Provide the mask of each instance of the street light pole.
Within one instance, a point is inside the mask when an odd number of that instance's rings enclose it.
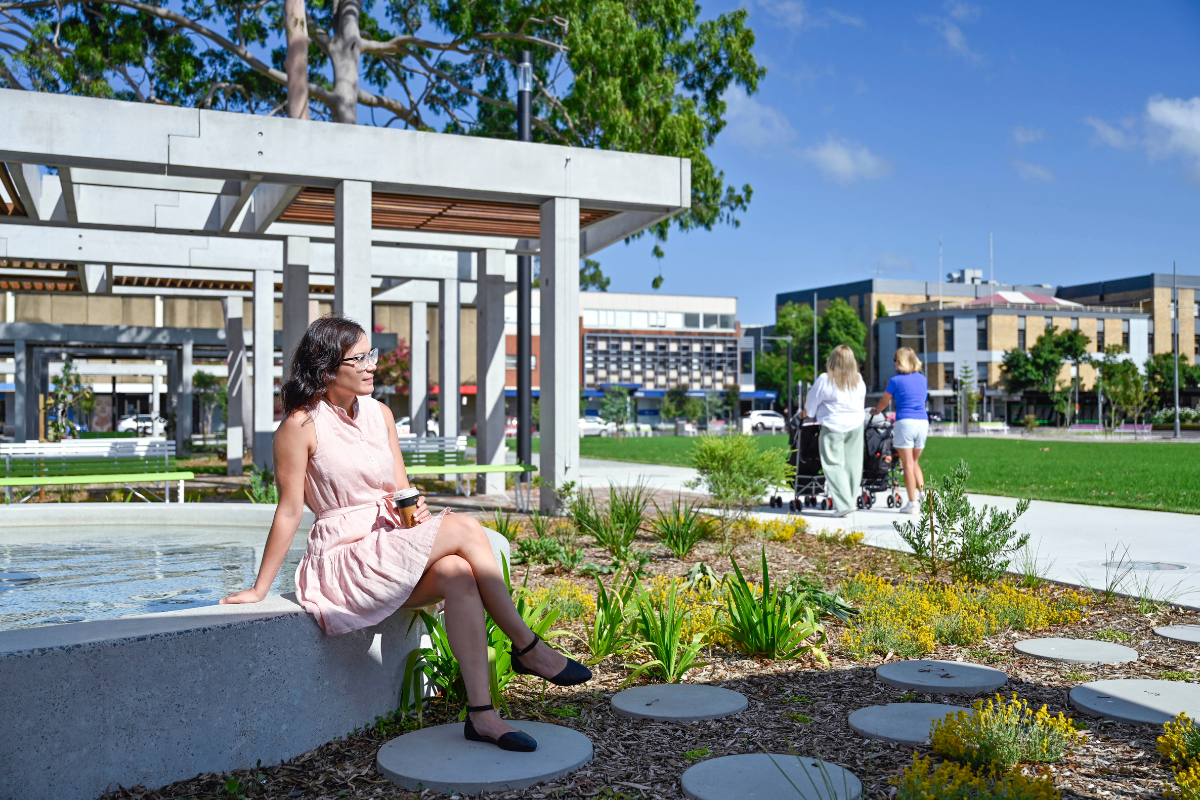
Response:
[[[1174,404],[1175,408],[1174,423],[1174,433],[1173,438],[1177,439],[1181,438],[1179,393],[1179,309],[1177,279],[1177,263],[1173,262],[1172,318],[1172,330],[1174,361]]]
[[[532,459],[532,272],[531,256],[522,255],[517,257],[517,459],[520,464],[530,464]],[[517,139],[522,142],[532,142],[532,68],[530,51],[521,51],[517,71]],[[522,473],[519,480],[527,484],[530,478],[529,473]]]

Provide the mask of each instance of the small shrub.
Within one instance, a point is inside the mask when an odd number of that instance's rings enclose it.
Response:
[[[702,514],[698,505],[683,503],[677,500],[673,500],[669,511],[665,512],[655,504],[656,516],[649,524],[650,529],[654,536],[671,550],[672,554],[679,559],[685,559],[698,542],[708,537],[713,532],[714,526],[713,521]]]
[[[595,610],[592,624],[586,631],[585,643],[591,653],[590,664],[596,664],[615,653],[627,644],[632,601],[639,589],[636,577],[630,576],[620,583],[615,578],[611,588],[607,589],[597,575],[597,594],[595,600]]]
[[[646,671],[657,673],[664,681],[677,684],[688,671],[704,664],[698,660],[707,630],[697,631],[687,640],[684,635],[688,613],[687,609],[677,603],[676,583],[672,582],[663,603],[653,602],[645,593],[638,598],[636,615],[634,623],[638,638],[635,649],[644,651],[653,659],[637,666],[627,679],[627,683]]]
[[[494,511],[491,529],[498,533],[511,543],[521,534],[522,526],[519,520],[514,520],[511,514],[498,507]]]
[[[939,479],[939,486],[928,489],[929,500],[920,504],[920,518],[918,522],[893,523],[895,528],[913,551],[914,556],[928,575],[936,579],[945,570],[955,579],[983,583],[993,583],[1006,571],[1010,562],[1006,557],[1026,547],[1030,534],[1019,534],[1012,528],[1015,521],[1028,510],[1029,500],[1020,500],[1014,512],[1002,512],[995,508],[986,506],[978,512],[971,506],[966,494],[966,486],[970,473],[967,463],[963,460],[955,470]]]
[[[865,533],[856,531],[848,531],[841,529],[833,531],[825,530],[818,534],[817,538],[824,543],[841,546],[847,549],[852,549],[861,543],[865,538]]]
[[[688,484],[693,487],[703,487],[720,508],[740,514],[761,503],[762,497],[773,488],[790,485],[794,470],[789,463],[787,448],[760,449],[752,436],[721,436],[705,435],[697,439],[693,448],[693,462],[698,474],[697,478]],[[730,548],[729,539],[732,523],[727,521],[721,526],[724,535],[723,551],[728,553]]]
[[[562,554],[562,545],[556,540],[549,537],[526,537],[516,541],[512,559],[512,564],[553,564],[557,563]]]
[[[744,523],[748,531],[757,538],[764,540],[778,542],[789,542],[798,534],[807,532],[809,528],[808,521],[799,515],[789,515],[785,517],[776,517],[765,521],[755,518],[747,518]]]
[[[1035,431],[1038,426],[1038,418],[1033,414],[1027,414],[1022,419],[1022,423],[1026,430],[1026,431],[1031,432]]]
[[[1065,752],[1080,742],[1083,737],[1062,713],[1052,717],[1044,705],[1036,712],[1013,693],[1011,700],[1004,700],[998,693],[994,699],[977,700],[970,711],[961,711],[933,722],[931,733],[931,742],[934,753],[977,767],[1007,770],[1022,762],[1055,763],[1061,760]]]
[[[1187,681],[1200,679],[1200,674],[1188,671],[1160,671],[1157,676],[1159,680],[1178,681]]]
[[[249,486],[247,490],[247,495],[252,502],[258,504],[278,504],[279,500],[278,489],[272,472],[268,469],[259,470],[256,466],[251,466],[248,478]]]
[[[845,623],[859,611],[838,593],[826,591],[821,583],[813,579],[798,574],[793,576],[783,590],[784,593],[796,597],[798,601],[816,608],[822,617],[833,617]]]
[[[706,631],[706,641],[726,647],[732,646],[732,642],[719,627],[725,619],[723,605],[725,589],[720,582],[699,581],[663,576],[655,576],[644,585],[644,592],[652,603],[659,605],[665,602],[667,595],[673,588],[677,596],[676,602],[687,611],[683,639],[689,639],[697,632]]]
[[[891,779],[890,783],[897,788],[896,800],[1056,800],[1061,797],[1048,776],[1027,777],[1018,771],[1003,773],[978,773],[969,766],[946,762],[933,769],[930,757],[920,758],[914,753],[913,761],[902,774]]]
[[[1167,787],[1163,796],[1180,800],[1200,800],[1200,731],[1185,712],[1181,712],[1177,717],[1164,725],[1164,734],[1157,739],[1157,751],[1172,770],[1176,787]]]
[[[631,543],[646,521],[645,516],[646,509],[653,492],[640,476],[636,483],[629,486],[615,486],[610,483],[608,513],[615,527],[627,535]]]
[[[558,607],[564,619],[575,620],[590,616],[596,609],[595,597],[576,583],[562,578],[548,586],[530,590],[527,595],[529,604],[537,605],[546,601]]]
[[[767,562],[764,548],[761,553],[762,587],[758,592],[747,583],[736,561],[731,558],[736,578],[727,581],[726,610],[728,621],[724,626],[724,631],[737,647],[752,655],[761,655],[776,659],[794,659],[807,651],[824,663],[829,663],[821,647],[826,639],[825,627],[818,622],[814,609],[793,596],[771,587]]]

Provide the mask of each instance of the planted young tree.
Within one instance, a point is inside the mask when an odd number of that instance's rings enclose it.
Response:
[[[9,0],[0,4],[8,41],[0,75],[0,86],[146,102],[288,116],[512,139],[516,128],[516,72],[521,50],[533,53],[533,138],[537,142],[691,158],[691,207],[651,228],[652,236],[664,243],[672,227],[682,231],[737,223],[752,197],[750,186],[734,187],[707,155],[726,123],[726,98],[732,92],[754,93],[764,73],[752,51],[755,42],[744,7],[702,20],[700,4],[631,4],[608,0],[540,0],[531,3],[404,0],[382,4],[353,0],[222,0],[212,3],[177,3],[164,0]]]
[[[193,377],[193,396],[199,406],[200,412],[202,432],[206,445],[212,428],[212,419],[214,411],[223,406],[222,397],[225,396],[224,404],[227,404],[227,386],[224,380],[202,370],[198,370]]]
[[[670,420],[674,420],[684,416],[684,406],[687,400],[686,391],[681,387],[676,386],[666,391],[662,400],[660,407],[660,418],[665,421]]]
[[[630,393],[628,389],[618,386],[608,386],[605,390],[601,403],[600,415],[606,422],[612,422],[616,424],[616,435],[618,439],[622,437],[630,417]]]
[[[688,484],[691,488],[702,487],[711,496],[713,503],[724,511],[723,532],[723,552],[730,552],[729,532],[735,523],[750,509],[762,503],[764,496],[773,489],[791,484],[793,469],[789,462],[787,448],[759,448],[756,437],[740,436],[728,437],[707,435],[699,438],[693,450],[693,462],[699,476]]]
[[[1020,500],[1014,512],[1003,512],[987,505],[976,511],[970,503],[965,489],[971,473],[967,463],[961,460],[959,465],[950,473],[940,477],[936,485],[928,488],[921,502],[920,520],[892,524],[912,550],[914,556],[929,577],[936,579],[947,573],[953,579],[984,583],[993,582],[1005,572],[1010,562],[1009,556],[1026,546],[1030,534],[1019,534],[1012,526],[1029,508],[1029,499]]]
[[[50,441],[58,441],[78,431],[80,426],[69,418],[69,410],[89,402],[93,395],[91,388],[83,384],[79,373],[75,371],[72,361],[69,357],[64,362],[61,373],[54,382],[54,388],[49,392],[50,405],[54,413],[47,426],[47,435]]]

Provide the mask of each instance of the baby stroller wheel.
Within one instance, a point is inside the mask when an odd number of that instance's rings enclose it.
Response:
[[[860,495],[856,500],[857,509],[861,509],[865,508],[864,498]]]
[[[832,501],[827,498],[821,501],[821,506],[822,510],[828,510],[832,508]]]
[[[893,497],[889,494],[887,498],[887,506],[890,508],[894,508],[895,503]]]
[[[793,512],[797,511],[797,504],[795,499],[792,499],[789,503],[789,512]]]

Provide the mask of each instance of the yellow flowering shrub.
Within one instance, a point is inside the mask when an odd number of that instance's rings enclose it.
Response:
[[[894,585],[875,575],[862,572],[842,586],[841,593],[846,600],[859,606],[860,613],[849,621],[840,643],[842,651],[853,658],[865,658],[872,654],[886,655],[889,651],[901,658],[919,657],[932,651],[936,644],[971,645],[1007,627],[1022,630],[1034,630],[1079,621],[1088,602],[1088,596],[1072,591],[1053,594],[1047,589],[1034,590],[1017,588],[1007,583],[985,586],[909,581]]]
[[[1157,739],[1157,751],[1173,770],[1176,786],[1165,791],[1163,796],[1183,800],[1200,800],[1200,731],[1184,711],[1173,720],[1164,724],[1164,734]]]
[[[789,515],[785,517],[777,517],[766,521],[748,516],[742,524],[745,531],[760,539],[778,542],[787,542],[793,539],[796,534],[807,532],[809,525],[806,519],[798,515]]]
[[[998,694],[993,699],[977,700],[970,711],[961,711],[933,722],[931,733],[931,743],[935,753],[977,767],[996,767],[1007,770],[1021,762],[1052,763],[1060,761],[1065,752],[1084,739],[1062,712],[1052,716],[1044,705],[1036,711],[1014,693],[1008,701]]]
[[[580,585],[565,579],[559,579],[551,585],[530,590],[527,597],[527,605],[536,606],[548,599],[559,607],[562,619],[575,620],[590,616],[596,611],[595,596]]]
[[[725,617],[724,604],[724,586],[701,582],[691,585],[685,578],[657,575],[642,584],[653,606],[660,607],[665,603],[672,584],[676,585],[676,606],[687,609],[687,615],[680,641],[690,642],[695,633],[710,629],[707,638],[710,643],[729,647],[732,643],[726,635],[720,632],[719,626]]]
[[[891,779],[890,783],[897,788],[896,800],[1057,800],[1060,796],[1049,776],[1027,777],[1017,771],[1007,772],[976,772],[970,766],[946,762],[933,769],[930,757],[920,758],[914,752],[913,761],[902,774]]]
[[[817,534],[817,538],[824,543],[829,544],[837,544],[849,549],[853,548],[862,543],[865,538],[865,533],[858,531],[849,531],[842,529],[838,529],[833,531],[825,530]]]

